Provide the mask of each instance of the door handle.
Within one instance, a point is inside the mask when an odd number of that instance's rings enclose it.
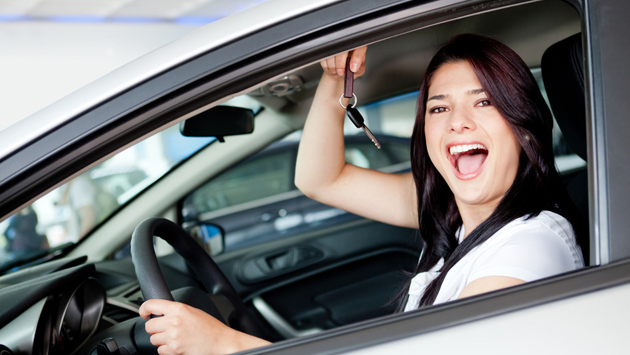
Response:
[[[299,246],[301,247],[293,247],[253,258],[245,262],[241,270],[241,275],[244,280],[251,281],[255,281],[277,275],[292,271],[319,261],[324,257],[324,253],[317,249],[310,247]]]

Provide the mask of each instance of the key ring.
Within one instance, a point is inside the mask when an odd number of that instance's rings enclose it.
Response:
[[[351,94],[353,95],[354,102],[352,105],[348,105],[352,108],[355,108],[357,104],[358,100],[355,93]],[[344,106],[342,102],[342,98],[344,98],[344,94],[341,94],[340,98],[339,96],[339,102],[341,106],[345,109],[347,109],[347,106]]]

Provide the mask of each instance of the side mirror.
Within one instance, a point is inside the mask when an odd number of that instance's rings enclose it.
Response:
[[[222,228],[217,225],[204,223],[202,224],[193,226],[188,228],[188,232],[207,253],[211,256],[219,255],[224,251],[224,232]]]
[[[212,108],[186,120],[180,123],[180,131],[183,136],[192,137],[216,137],[220,142],[224,142],[224,136],[247,134],[252,133],[254,129],[254,114],[251,109],[229,106],[216,106]]]

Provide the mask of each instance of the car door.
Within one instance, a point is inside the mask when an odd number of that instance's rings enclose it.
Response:
[[[388,316],[333,330],[319,336],[276,344],[250,353],[337,353],[380,345],[375,351],[407,351],[455,349],[461,344],[469,351],[493,351],[499,353],[550,349],[549,344],[562,343],[560,349],[611,352],[625,335],[624,323],[628,316],[627,304],[630,247],[627,236],[628,225],[627,167],[626,142],[628,102],[624,97],[630,83],[625,64],[628,54],[627,18],[630,4],[622,0],[583,0],[560,4],[573,7],[584,33],[589,134],[589,183],[592,251],[591,258],[593,268],[453,303],[405,314]],[[116,150],[181,117],[183,108],[185,113],[215,102],[286,71],[288,62],[295,68],[327,55],[413,30],[467,17],[482,28],[488,22],[474,16],[509,9],[524,13],[533,8],[536,16],[557,14],[543,10],[553,1],[458,1],[454,0],[370,2],[357,0],[327,4],[260,31],[242,42],[236,40],[176,67],[157,72],[98,105],[76,110],[63,126],[51,128],[56,134],[32,138],[34,142],[0,160],[0,210],[6,215],[71,175]],[[255,264],[259,258],[271,265],[281,265],[287,246],[303,245],[321,251],[326,257],[317,275],[324,276],[335,269],[352,275],[352,270],[379,266],[369,261],[374,250],[380,257],[389,251],[380,244],[390,231],[358,223],[347,228],[327,230],[317,238],[305,235],[268,245],[262,250],[247,250],[215,258],[235,281],[251,259]],[[326,278],[307,273],[293,279],[297,268],[272,279],[256,281],[254,286],[245,279],[234,284],[253,304],[258,296],[268,305],[274,301],[270,295],[286,286],[285,292],[295,294],[289,285],[299,282],[324,287]],[[332,290],[308,293],[314,299],[309,309],[317,316],[292,318],[295,313],[285,311],[278,323],[292,322],[290,331],[315,328],[312,323],[300,328],[305,320],[317,321],[322,305],[332,311],[348,298],[339,301]],[[163,213],[148,205],[141,213]],[[511,346],[502,341],[507,334],[514,336]],[[546,38],[546,33],[533,31],[533,38]],[[147,194],[131,203],[151,201]],[[595,350],[587,346],[599,342],[605,343]],[[406,237],[400,247],[410,251]],[[525,25],[520,22],[514,28],[522,31]],[[175,86],[165,87],[165,82],[178,82]],[[332,315],[328,319],[340,321],[340,317]],[[74,252],[86,251],[79,245]],[[380,269],[369,274],[380,275]]]

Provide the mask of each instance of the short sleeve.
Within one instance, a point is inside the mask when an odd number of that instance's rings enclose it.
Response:
[[[483,277],[494,276],[502,276],[516,278],[528,282],[562,273],[571,271],[576,269],[576,261],[566,236],[560,235],[545,225],[538,223],[531,223],[518,226],[510,231],[507,236],[503,236],[489,245],[487,250],[483,252],[484,257],[477,260],[469,277],[467,283]]]

